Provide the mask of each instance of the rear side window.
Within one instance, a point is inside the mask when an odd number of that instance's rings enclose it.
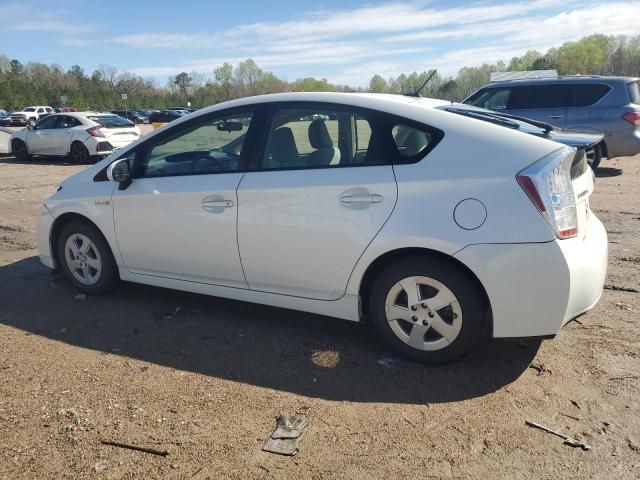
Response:
[[[550,85],[533,85],[513,87],[511,98],[509,104],[509,109],[530,109],[553,108],[561,108],[566,106],[566,97],[567,91],[565,86],[549,84]]]
[[[640,104],[640,91],[639,87],[638,82],[631,82],[627,84],[627,88],[630,100],[631,103]]]
[[[577,84],[565,86],[569,89],[569,98],[568,107],[584,107],[592,105],[599,101],[610,89],[607,85],[601,84]]]
[[[286,169],[296,169],[351,166],[377,164],[382,163],[382,158],[373,147],[374,143],[373,127],[368,118],[358,113],[345,110],[318,108],[283,108],[273,113],[269,130],[266,149],[259,168],[263,170]]]

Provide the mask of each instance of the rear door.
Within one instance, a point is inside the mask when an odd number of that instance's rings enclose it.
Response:
[[[507,109],[508,113],[519,116],[549,123],[559,128],[566,128],[566,123],[567,107],[569,100],[570,92],[566,85],[554,84],[531,84],[511,87],[511,93]]]
[[[373,113],[327,104],[286,104],[271,108],[268,125],[248,171],[243,178],[238,189],[238,243],[245,275],[250,289],[322,300],[336,300],[344,295],[348,279],[358,259],[389,217],[396,203],[397,191],[394,173],[383,148],[381,134],[383,126]]]
[[[56,155],[65,155],[69,153],[71,140],[75,128],[82,124],[76,119],[67,115],[58,115],[56,125],[51,137],[54,145],[53,146]]]

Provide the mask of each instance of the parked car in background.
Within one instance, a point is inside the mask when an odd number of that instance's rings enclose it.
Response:
[[[14,133],[10,140],[11,151],[18,159],[24,161],[30,159],[32,155],[71,156],[72,160],[78,163],[87,163],[91,157],[104,157],[140,138],[140,129],[128,120],[113,114],[94,112],[75,112],[77,113],[53,114],[43,119],[35,125]]]
[[[10,116],[12,126],[27,125],[33,126],[41,119],[53,113],[53,108],[49,106],[30,106],[32,107],[27,107],[18,112],[13,112]]]
[[[171,107],[166,110],[182,111],[187,113],[191,113],[196,111],[198,109],[194,109],[189,107]]]
[[[463,355],[486,334],[496,337],[553,336],[571,319],[594,306],[602,293],[607,267],[607,233],[588,203],[594,184],[589,167],[575,169],[576,149],[543,138],[436,108],[448,102],[396,95],[333,93],[286,93],[234,100],[206,108],[150,134],[134,144],[62,182],[59,190],[46,200],[39,219],[38,236],[40,259],[47,267],[61,269],[74,288],[90,294],[106,293],[122,280],[260,303],[371,323],[386,344],[411,359],[427,363],[448,363]]]
[[[54,112],[57,113],[63,113],[76,112],[77,110],[76,108],[72,107],[56,107],[58,108],[54,108]]]
[[[581,155],[585,156],[588,165],[595,169],[600,160],[598,145],[602,142],[605,134],[570,130],[565,130],[554,127],[550,124],[505,113],[484,109],[461,103],[452,103],[437,108],[450,112],[488,122],[544,138],[576,148],[580,154],[575,160],[579,161]]]
[[[138,108],[134,108],[135,111],[140,112],[140,113],[148,118],[150,118],[151,114],[154,112],[160,111],[158,110],[150,109]]]
[[[156,111],[152,113],[149,119],[151,123],[167,123],[182,117],[184,113],[178,111],[170,110],[164,110],[160,111]]]
[[[0,126],[10,126],[11,124],[10,112],[4,110],[0,110]]]
[[[149,119],[147,116],[136,110],[118,110],[110,112],[132,121],[137,124],[149,124]]]
[[[577,76],[562,76],[560,77],[503,81],[486,85],[466,99],[463,103],[550,123],[557,127],[605,133],[604,140],[597,146],[598,160],[593,162],[593,167],[597,168],[601,156],[613,157],[640,153],[640,94],[638,86],[638,78],[624,77]]]

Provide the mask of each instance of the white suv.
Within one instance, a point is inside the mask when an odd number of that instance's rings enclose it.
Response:
[[[105,293],[122,280],[260,303],[371,323],[388,344],[411,359],[429,363],[449,362],[461,356],[486,334],[496,337],[554,336],[567,321],[591,308],[601,295],[607,268],[607,235],[587,202],[593,189],[592,175],[583,153],[551,141],[433,108],[446,102],[391,95],[328,93],[289,93],[236,100],[204,109],[174,122],[69,179],[45,203],[39,221],[38,245],[43,265],[61,270],[78,290],[91,294]]]
[[[140,138],[140,129],[130,121],[116,115],[94,112],[71,113],[55,114],[46,117],[33,126],[29,125],[28,128],[14,133],[10,140],[11,151],[20,161],[26,161],[34,155],[63,156],[69,156],[77,163],[86,163],[92,157],[104,157]]]

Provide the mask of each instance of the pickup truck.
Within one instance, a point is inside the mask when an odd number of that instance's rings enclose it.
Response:
[[[12,113],[10,117],[12,126],[19,125],[34,125],[41,119],[54,112],[53,108],[49,106],[31,106],[25,108],[21,111]]]

